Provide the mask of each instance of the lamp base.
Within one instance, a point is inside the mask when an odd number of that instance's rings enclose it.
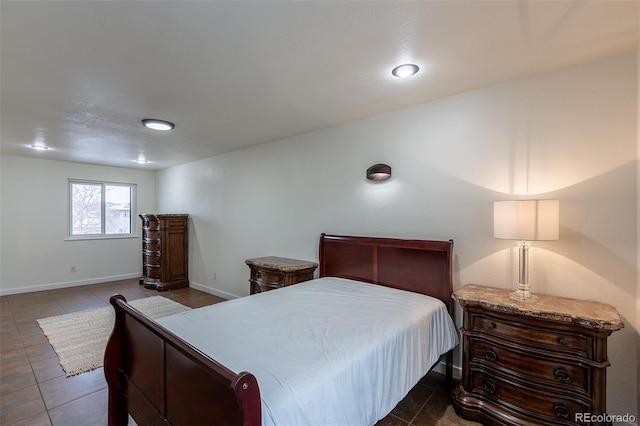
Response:
[[[519,301],[534,301],[538,299],[538,297],[530,292],[528,288],[527,289],[523,289],[519,288],[519,289],[511,293],[510,294],[510,299],[511,299]]]
[[[511,299],[519,301],[532,301],[537,299],[537,296],[531,294],[530,290],[528,270],[528,252],[530,245],[529,241],[523,240],[518,241],[519,253],[519,280],[517,286],[517,290],[510,295]]]

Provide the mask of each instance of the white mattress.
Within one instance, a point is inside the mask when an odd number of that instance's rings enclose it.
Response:
[[[314,425],[371,425],[388,414],[438,359],[443,354],[458,344],[457,332],[444,304],[435,298],[419,294],[345,279],[326,277],[277,290],[237,299],[159,319],[162,325],[235,372],[249,371],[257,378],[261,392],[263,425],[289,426]]]

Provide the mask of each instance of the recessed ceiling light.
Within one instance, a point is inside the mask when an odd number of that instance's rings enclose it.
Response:
[[[43,145],[34,145],[36,144],[30,146],[30,147],[37,150],[48,150],[49,148],[47,146]]]
[[[415,74],[419,71],[419,67],[417,65],[413,64],[404,64],[396,67],[391,71],[394,76],[402,78],[411,76]]]
[[[136,162],[140,164],[145,164],[150,162],[150,161],[143,159],[136,159],[138,160],[133,160]]]
[[[174,129],[175,125],[169,121],[157,119],[143,119],[141,121],[144,126],[151,129],[165,131]]]

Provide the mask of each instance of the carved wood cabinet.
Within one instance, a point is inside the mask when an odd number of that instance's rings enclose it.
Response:
[[[534,301],[519,302],[509,299],[509,291],[484,286],[468,285],[453,293],[463,309],[463,346],[462,379],[453,396],[454,409],[461,417],[488,425],[548,425],[593,424],[582,419],[606,413],[606,367],[610,365],[607,356],[607,336],[624,326],[615,308],[607,304],[541,295]]]
[[[250,267],[250,294],[253,294],[287,286],[313,279],[314,272],[318,265],[318,263],[278,257],[262,257],[258,258],[248,259],[244,262]]]
[[[188,276],[188,214],[141,214],[142,224],[142,240],[143,276],[140,281],[145,287],[162,291],[186,287],[189,285]]]

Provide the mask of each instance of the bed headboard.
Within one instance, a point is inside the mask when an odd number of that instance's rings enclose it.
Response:
[[[452,279],[452,256],[453,240],[444,241],[412,240],[370,237],[329,235],[322,233],[320,237],[319,249],[320,277],[331,276],[352,279],[425,294],[440,299],[451,309]]]

